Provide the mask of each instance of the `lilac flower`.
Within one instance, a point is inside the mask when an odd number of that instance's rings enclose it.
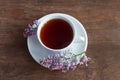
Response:
[[[70,53],[72,52],[66,51],[64,52],[59,52],[61,53],[53,56],[50,56],[46,57],[41,60],[40,59],[40,64],[45,67],[51,70],[61,70],[62,72],[66,72],[71,69],[74,70],[75,70],[78,64],[83,64],[87,65],[87,63],[89,60],[89,59],[85,54],[81,59],[80,56],[81,55],[86,52],[79,53],[81,54],[75,54],[77,55]],[[66,56],[69,55],[70,56],[71,54],[71,57]]]
[[[29,36],[37,34],[36,33],[36,32],[38,25],[38,21],[36,19],[34,22],[33,20],[33,24],[28,24],[28,27],[26,27],[23,33],[23,34],[25,38]],[[35,26],[32,25],[36,24],[35,25]]]

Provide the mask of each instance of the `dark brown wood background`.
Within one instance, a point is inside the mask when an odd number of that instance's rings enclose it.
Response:
[[[120,80],[120,0],[0,0],[0,80]],[[27,48],[26,39],[24,39],[22,34],[25,27],[34,20],[39,18],[47,14],[52,13],[56,13],[54,12],[59,12],[69,14],[75,17],[80,21],[81,21],[85,28],[88,34],[89,39],[89,43],[87,51],[87,55],[93,59],[89,62],[89,67],[81,66],[80,66],[74,71],[69,71],[66,73],[62,73],[59,71],[54,71],[52,72],[42,67],[33,60],[29,53]]]

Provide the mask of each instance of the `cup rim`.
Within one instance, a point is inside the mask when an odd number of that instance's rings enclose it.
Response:
[[[57,15],[52,15],[48,16],[48,17],[47,19],[44,15],[43,17],[43,21],[39,23],[37,30],[37,37],[41,45],[45,48],[52,51],[59,51],[64,50],[70,47],[73,42],[75,38],[75,32],[74,25],[70,20],[63,16],[56,14]],[[40,34],[41,30],[42,29],[44,24],[45,24],[49,21],[53,19],[59,19],[63,20],[69,24],[73,31],[73,39],[72,40],[67,46],[60,49],[51,49],[53,48],[48,47],[44,44],[40,38]]]

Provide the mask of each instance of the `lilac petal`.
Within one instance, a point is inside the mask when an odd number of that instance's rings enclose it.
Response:
[[[72,65],[70,68],[73,70],[75,70],[77,66],[76,65]]]
[[[38,25],[38,20],[36,20],[34,21],[33,22],[37,27]]]
[[[80,65],[85,64],[82,62],[80,62]]]
[[[31,31],[29,30],[31,29],[27,28],[23,31],[26,32],[27,32],[27,33]]]
[[[61,69],[62,69],[62,72],[67,72],[69,70],[71,65],[69,63],[65,63],[67,64],[63,65]]]
[[[62,67],[62,72],[66,72],[69,71],[65,68],[67,67]]]
[[[80,62],[82,62],[87,66],[89,65],[87,64],[90,59],[90,58],[85,55],[84,54],[82,61]]]
[[[67,64],[66,69],[69,70],[71,65],[69,64]]]
[[[32,28],[31,24],[28,24],[28,28],[31,29]]]
[[[60,70],[59,66],[50,66],[50,70]]]

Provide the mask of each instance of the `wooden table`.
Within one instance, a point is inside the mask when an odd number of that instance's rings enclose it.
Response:
[[[120,80],[120,0],[0,0],[0,80]],[[93,59],[89,62],[89,67],[81,66],[80,66],[74,71],[68,71],[67,73],[63,73],[59,71],[54,71],[52,72],[42,67],[33,60],[28,51],[27,46],[26,40],[23,36],[23,31],[27,24],[32,22],[32,21],[50,13],[56,13],[54,12],[59,12],[69,14],[75,17],[80,21],[81,21],[85,28],[88,34],[89,39],[89,43],[87,51],[87,55]]]

